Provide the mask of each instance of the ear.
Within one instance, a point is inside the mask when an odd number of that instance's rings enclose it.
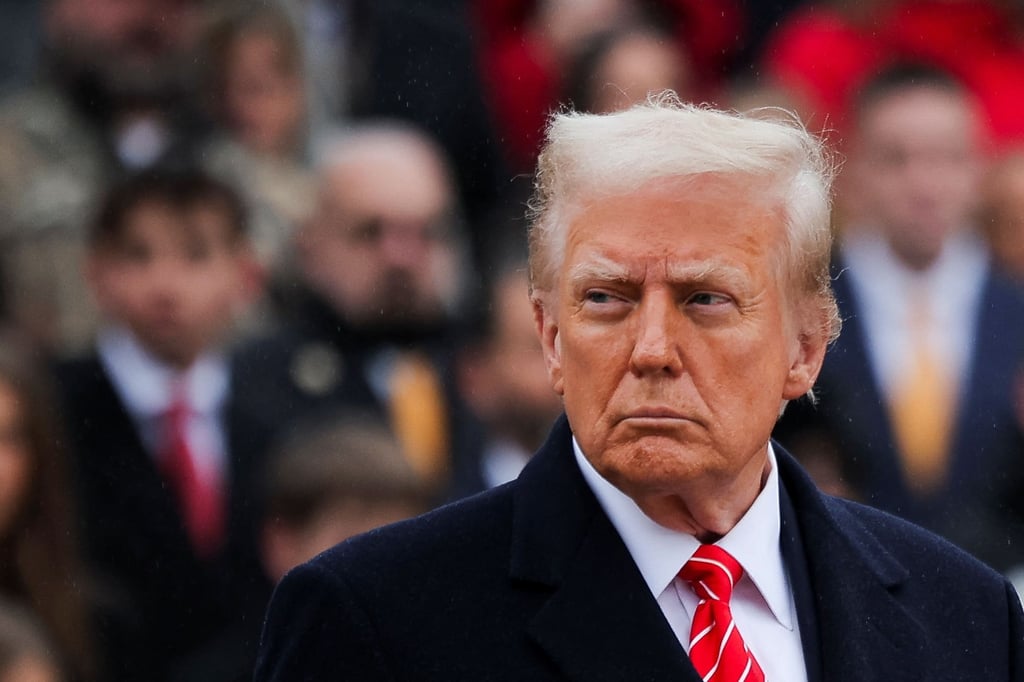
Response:
[[[783,391],[783,399],[788,400],[794,400],[808,393],[813,387],[821,368],[828,343],[828,337],[822,324],[817,327],[803,331],[798,336],[794,344],[790,359],[790,363]]]
[[[300,553],[297,531],[279,519],[269,519],[263,523],[260,532],[260,539],[261,561],[265,573],[276,584],[290,568],[295,566]]]
[[[460,350],[456,356],[455,373],[459,394],[464,397],[471,410],[482,416],[494,414],[499,408],[498,402],[505,398],[497,394],[494,388],[495,384],[491,377],[491,365],[489,361],[489,350],[483,347],[483,344],[474,344]]]
[[[267,268],[259,259],[252,246],[247,244],[243,246],[237,255],[238,261],[238,277],[237,304],[239,308],[243,310],[256,301],[264,294],[267,281],[269,277]]]
[[[546,292],[534,292],[532,299],[535,325],[541,344],[550,383],[555,392],[560,395],[564,394],[560,357],[560,344],[558,323],[554,312],[550,294]]]
[[[106,312],[108,308],[104,272],[104,257],[91,249],[86,255],[82,263],[83,278],[87,285],[97,306],[101,311]]]

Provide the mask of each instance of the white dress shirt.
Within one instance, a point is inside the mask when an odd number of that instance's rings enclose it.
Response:
[[[930,310],[927,343],[935,358],[948,368],[958,384],[962,384],[973,346],[977,323],[979,301],[988,269],[988,255],[977,236],[969,232],[957,234],[948,241],[935,263],[923,271],[911,270],[894,255],[887,241],[875,231],[861,228],[844,239],[841,250],[846,269],[843,276],[848,277],[857,301],[857,313],[864,326],[868,354],[876,382],[886,397],[892,398],[894,389],[904,380],[907,368],[911,367],[915,346],[911,307],[918,299],[915,294],[923,296]]]
[[[779,503],[779,483],[774,452],[769,444],[768,455],[771,469],[764,487],[750,508],[735,526],[715,544],[730,553],[744,569],[744,574],[735,587],[730,605],[737,628],[770,681],[805,682],[807,677],[794,597],[779,545],[781,518]],[[688,652],[690,630],[698,599],[687,583],[676,576],[701,543],[693,536],[660,526],[642,512],[633,500],[601,476],[588,461],[574,438],[573,445],[576,458],[584,478],[621,537],[683,649]]]
[[[226,440],[222,419],[222,410],[228,396],[230,378],[227,362],[220,354],[202,355],[187,371],[180,372],[163,364],[142,347],[129,331],[120,327],[107,327],[99,333],[97,341],[98,355],[113,386],[132,418],[150,455],[155,459],[159,451],[163,418],[173,403],[173,386],[182,385],[190,409],[186,430],[186,435],[198,474],[210,483],[222,484],[228,466]]]
[[[533,454],[509,439],[496,439],[491,441],[484,447],[481,459],[481,471],[484,481],[488,487],[495,487],[517,478]]]

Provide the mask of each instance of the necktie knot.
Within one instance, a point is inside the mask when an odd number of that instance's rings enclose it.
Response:
[[[726,551],[714,545],[702,544],[679,573],[680,577],[688,583],[700,599],[729,603],[735,583],[743,576],[743,570],[739,563]]]
[[[188,393],[184,384],[179,382],[173,382],[170,388],[171,399],[169,404],[163,414],[164,421],[173,428],[180,428],[187,420],[191,414],[192,410],[189,399]]]

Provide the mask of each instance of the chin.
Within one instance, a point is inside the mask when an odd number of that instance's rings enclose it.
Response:
[[[700,452],[700,448],[685,445],[670,437],[646,436],[606,450],[603,457],[595,463],[595,468],[607,479],[622,489],[636,488],[670,490],[683,482],[692,480],[707,473],[707,457]]]

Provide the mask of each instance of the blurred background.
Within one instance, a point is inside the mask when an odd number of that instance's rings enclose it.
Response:
[[[929,526],[1024,585],[1024,46],[1024,4],[1013,0],[461,0],[27,0],[0,4],[0,680],[249,680],[266,601],[284,571],[349,536],[515,479],[561,409],[547,380],[527,293],[527,202],[547,116],[555,110],[614,112],[669,88],[685,101],[797,120],[825,139],[837,157],[835,287],[846,329],[825,360],[816,400],[790,404],[775,433],[827,491],[863,501]]]

